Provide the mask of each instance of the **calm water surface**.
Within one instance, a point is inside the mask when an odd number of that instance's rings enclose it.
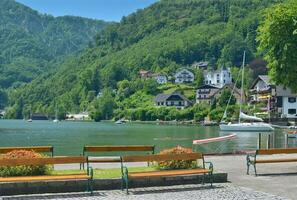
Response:
[[[257,143],[258,133],[245,133],[241,132],[237,133],[237,139],[227,142],[220,142],[197,146],[193,147],[192,141],[196,139],[202,139],[221,136],[231,134],[227,132],[220,132],[218,127],[190,126],[157,125],[143,124],[137,124],[129,123],[121,125],[103,122],[98,123],[94,122],[66,122],[54,123],[50,121],[33,121],[32,123],[22,120],[0,120],[0,147],[13,146],[50,145],[54,146],[55,155],[79,155],[82,151],[83,145],[156,145],[156,150],[159,151],[163,149],[180,145],[196,149],[196,150],[206,152],[228,152],[236,150],[251,150],[257,148]],[[274,139],[273,145],[276,147],[284,147],[284,135],[280,129],[271,133],[267,133],[264,135],[264,141],[268,134]],[[297,139],[290,139],[289,146],[296,146]]]

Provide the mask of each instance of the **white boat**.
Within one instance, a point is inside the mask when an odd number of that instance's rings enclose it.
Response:
[[[270,124],[264,123],[262,119],[258,117],[254,116],[250,116],[245,114],[242,112],[243,96],[243,87],[244,75],[245,55],[245,51],[243,57],[242,72],[241,91],[241,95],[240,110],[239,119],[238,123],[232,123],[224,124],[220,124],[220,130],[223,131],[258,131],[256,132],[263,131],[273,131],[274,129]],[[233,91],[232,91],[222,120],[226,117],[226,113]],[[251,121],[253,122],[241,122],[241,119]],[[235,86],[237,84],[234,84],[234,88]]]
[[[53,121],[54,123],[58,123],[59,122],[58,117],[58,113],[56,108],[55,113],[55,119]]]
[[[116,121],[115,124],[123,124],[127,122],[123,119],[120,119]]]
[[[26,121],[28,122],[32,122],[33,120],[31,118]]]
[[[263,131],[273,131],[274,129],[271,125],[266,123],[260,122],[253,122],[251,123],[237,123],[231,124],[233,123],[225,124],[221,124],[220,126],[220,130],[223,131],[258,131],[256,132]]]

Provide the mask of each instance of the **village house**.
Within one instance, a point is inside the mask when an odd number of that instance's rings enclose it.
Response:
[[[222,88],[212,85],[204,85],[198,88],[196,92],[196,103],[199,103],[206,102],[206,103],[211,105],[214,101],[215,99],[219,99],[220,98],[223,91],[224,90],[226,89],[230,91],[231,92],[233,90],[233,94],[232,94],[236,100],[236,102],[240,102],[241,101],[241,97],[240,90],[236,87],[234,88],[234,85],[235,84],[225,84]],[[245,102],[245,98],[243,96],[243,102]]]
[[[292,92],[290,88],[287,88],[282,85],[276,85],[271,83],[267,75],[259,75],[253,83],[251,87],[250,92],[251,93],[249,103],[254,104],[263,105],[262,110],[265,115],[270,113],[274,114],[278,117],[287,118],[297,118],[297,104],[296,100],[297,98],[297,94]]]
[[[155,73],[157,74],[153,74],[153,78],[160,84],[166,84],[167,82],[167,76],[163,74],[161,74]]]
[[[182,95],[178,92],[175,92],[171,94],[158,94],[155,99],[155,105],[158,107],[163,107],[161,106],[170,107],[175,107],[179,109],[183,109],[191,105],[192,103],[191,101],[184,96]]]
[[[196,92],[196,103],[200,103],[204,102],[208,104],[212,104],[214,92],[215,93],[221,88],[211,85],[204,85],[200,87],[199,87]]]
[[[195,62],[190,66],[193,68],[197,69],[201,69],[206,70],[208,66],[209,63],[207,62],[200,61],[202,62]]]
[[[209,85],[213,85],[217,87],[222,87],[226,84],[231,84],[232,82],[232,77],[231,73],[230,68],[226,69],[223,67],[221,69],[217,70],[205,71],[204,74],[204,83]]]
[[[192,83],[194,80],[194,74],[190,71],[184,68],[183,69],[179,69],[174,76],[175,78],[175,83],[179,84],[180,83]]]
[[[151,71],[141,70],[139,71],[140,77],[141,79],[145,79],[152,78],[153,74]]]
[[[66,114],[66,120],[75,120],[73,121],[77,120],[80,121],[80,120],[84,121],[82,120],[89,120],[90,118],[89,113],[87,112],[80,112],[82,113],[74,114],[70,114],[72,113]]]

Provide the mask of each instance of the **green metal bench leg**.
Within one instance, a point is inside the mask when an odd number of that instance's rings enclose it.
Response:
[[[254,168],[255,176],[257,176],[256,164],[254,164]]]
[[[124,178],[122,176],[121,187],[122,192],[124,189]]]
[[[126,190],[126,194],[129,194],[128,187],[128,178],[125,178],[125,182]]]
[[[204,185],[205,181],[205,174],[203,174],[202,181],[202,185]]]
[[[92,196],[93,194],[93,179],[91,179],[90,182],[90,189],[91,191],[90,190]]]
[[[249,169],[250,165],[251,164],[247,163],[247,173],[245,174],[249,175]]]
[[[213,173],[211,173],[213,172],[209,173],[210,183],[211,183],[211,187],[213,187]]]

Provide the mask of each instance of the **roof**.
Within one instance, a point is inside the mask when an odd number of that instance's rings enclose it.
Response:
[[[185,68],[181,68],[177,70],[174,76],[176,77],[177,75],[178,74],[183,71],[187,71],[188,72],[192,75],[194,76],[194,73],[190,70]]]
[[[212,85],[208,84],[204,84],[206,85],[203,85],[197,88],[198,89],[221,89],[219,87]]]
[[[229,87],[232,91],[233,87],[235,87],[234,90],[234,92],[238,93],[236,94],[241,94],[240,88],[239,90],[233,83],[231,84],[226,84],[212,95],[213,96],[214,96],[218,93],[223,90],[227,87]]]
[[[270,80],[268,75],[258,75],[258,76],[252,84],[250,88],[254,88],[256,84],[257,84],[259,80],[262,80],[266,85],[271,86],[275,84],[272,84]]]
[[[161,102],[165,101],[170,97],[174,95],[177,95],[178,96],[185,101],[192,102],[184,96],[182,95],[178,92],[175,92],[171,94],[159,94],[155,97],[155,101],[157,102]]]
[[[293,91],[289,88],[287,88],[281,85],[277,85],[276,88],[276,95],[279,96],[295,97],[297,96],[297,94],[292,92]]]

